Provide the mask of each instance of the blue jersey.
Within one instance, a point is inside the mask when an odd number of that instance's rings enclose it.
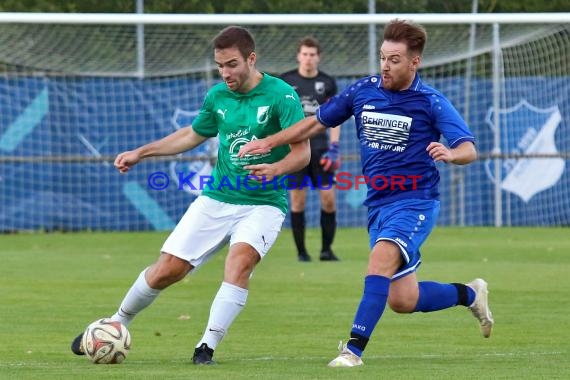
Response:
[[[426,150],[427,146],[432,142],[438,142],[443,134],[451,149],[467,141],[474,142],[474,137],[460,115],[447,98],[439,92],[423,83],[417,74],[409,89],[401,91],[394,91],[383,89],[380,76],[367,77],[355,83],[319,107],[316,115],[319,122],[327,127],[333,127],[341,124],[354,115],[361,152],[362,173],[368,181],[368,190],[365,206],[378,206],[402,199],[439,199],[438,185],[440,178],[435,163]]]

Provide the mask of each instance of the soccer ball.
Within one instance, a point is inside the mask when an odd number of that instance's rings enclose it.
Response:
[[[82,338],[82,345],[86,355],[94,364],[118,364],[123,362],[130,349],[131,343],[131,337],[129,332],[125,326],[119,322],[106,318],[93,321],[86,329]]]

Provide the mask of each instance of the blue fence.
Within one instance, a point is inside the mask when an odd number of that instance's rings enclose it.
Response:
[[[186,78],[163,78],[159,79],[20,77],[0,79],[0,231],[31,229],[56,230],[167,230],[176,223],[196,195],[178,188],[176,173],[202,170],[207,162],[172,161],[144,162],[126,175],[118,175],[111,162],[68,160],[74,157],[113,157],[118,153],[164,136],[191,121],[207,89],[204,81]],[[509,78],[506,83],[509,94],[509,105],[500,113],[501,123],[509,127],[501,131],[503,152],[524,152],[536,145],[548,146],[551,142],[557,151],[570,152],[570,78]],[[503,208],[507,225],[570,225],[570,179],[564,157],[562,172],[553,169],[544,184],[536,185],[547,174],[525,171],[524,162],[503,160]],[[466,225],[494,225],[494,203],[493,165],[488,160],[480,160],[465,169],[464,215]],[[469,123],[477,138],[478,150],[484,154],[493,150],[493,133],[490,122],[491,96],[472,104]],[[366,190],[352,189],[338,192],[338,226],[366,226],[366,212],[361,204]],[[345,159],[341,170],[360,174],[359,149],[351,120],[343,125],[341,150],[343,155],[352,159]],[[455,217],[446,211],[457,199],[449,166],[441,165],[441,191],[443,204],[440,224],[454,224]],[[172,181],[164,191],[153,190],[148,183],[149,174],[163,171]],[[309,192],[308,226],[318,225],[318,197],[316,192]],[[450,78],[433,84],[447,93],[444,88],[462,86],[462,80]],[[472,81],[476,93],[490,93],[491,83],[486,80]],[[535,93],[537,81],[553,89],[549,94]],[[207,146],[186,155],[209,154]],[[339,79],[339,88],[348,85],[348,80]],[[548,128],[552,129],[552,142],[548,141]],[[462,104],[462,99],[451,99],[456,104]],[[561,119],[556,122],[557,110]]]

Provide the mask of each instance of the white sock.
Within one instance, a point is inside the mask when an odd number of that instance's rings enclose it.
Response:
[[[148,268],[142,271],[125,296],[118,310],[110,319],[121,322],[123,325],[128,326],[137,314],[151,304],[161,292],[160,290],[150,288],[147,283],[145,278],[145,274]]]
[[[199,347],[202,343],[206,343],[211,349],[215,349],[227,332],[231,324],[244,307],[248,296],[248,290],[225,282],[223,282],[215,297],[211,307],[209,319],[204,335],[196,347]]]

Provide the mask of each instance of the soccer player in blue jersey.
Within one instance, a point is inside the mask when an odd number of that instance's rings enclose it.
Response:
[[[397,313],[432,312],[460,305],[467,306],[478,320],[483,337],[490,337],[494,321],[488,306],[487,283],[479,278],[467,284],[424,281],[418,282],[416,271],[421,262],[420,247],[434,227],[440,206],[438,188],[440,178],[435,162],[441,162],[465,165],[477,158],[473,135],[452,104],[441,93],[424,83],[417,73],[427,36],[424,27],[409,21],[396,19],[387,24],[380,51],[381,61],[381,75],[364,78],[319,107],[316,115],[308,117],[283,132],[243,145],[239,154],[262,154],[281,145],[306,139],[328,127],[340,125],[351,116],[355,116],[357,136],[360,142],[363,175],[370,179],[365,204],[368,208],[368,227],[371,250],[362,298],[356,312],[348,342],[340,347],[340,355],[328,364],[333,367],[350,367],[363,365],[361,357],[373,331],[381,317],[387,304]],[[389,187],[382,182],[375,183],[374,178],[393,179]],[[439,142],[441,134],[447,140],[449,147]]]

